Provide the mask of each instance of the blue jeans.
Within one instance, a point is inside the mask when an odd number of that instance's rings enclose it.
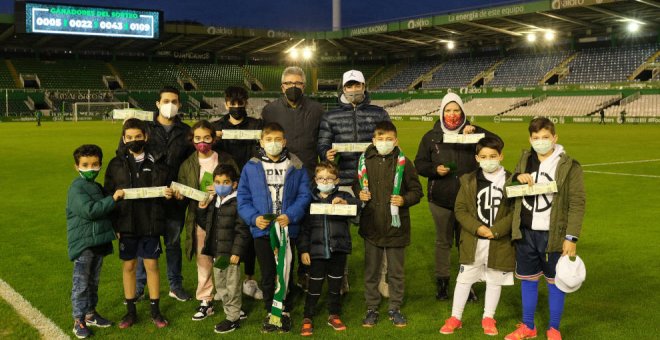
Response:
[[[183,278],[181,274],[182,268],[181,234],[183,227],[183,220],[167,219],[166,221],[164,235],[165,248],[167,267],[167,275],[171,291],[182,288],[182,284]],[[138,257],[138,264],[136,272],[136,292],[143,292],[147,279],[142,257]]]
[[[74,319],[84,319],[85,315],[94,311],[98,302],[98,287],[100,278],[100,274],[103,262],[103,256],[96,255],[89,249],[85,249],[78,258],[74,259],[73,276],[73,284],[71,297],[73,312],[72,314]]]

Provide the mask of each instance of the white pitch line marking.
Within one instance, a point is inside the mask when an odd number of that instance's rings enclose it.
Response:
[[[649,175],[639,174],[621,173],[613,172],[595,171],[585,170],[582,172],[586,173],[605,174],[611,175],[628,176],[640,177],[651,178],[660,178],[660,176],[658,175]]]
[[[0,297],[1,297],[10,304],[23,319],[38,331],[43,339],[70,339],[55,323],[30,304],[26,299],[17,292],[8,284],[4,280],[0,279]]]
[[[660,159],[646,159],[648,160],[643,160],[625,161],[615,162],[603,163],[585,164],[581,165],[582,167],[597,166],[617,165],[620,164],[630,164],[641,163],[656,162],[660,161]]]

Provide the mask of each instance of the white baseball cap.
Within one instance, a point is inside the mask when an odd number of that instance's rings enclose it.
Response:
[[[366,83],[364,76],[362,72],[357,70],[349,70],[343,74],[343,77],[342,86],[344,86],[350,81],[356,81],[360,83]]]
[[[565,255],[560,257],[556,266],[555,286],[565,293],[571,293],[577,291],[585,280],[586,278],[586,270],[584,262],[577,255],[575,261],[571,261],[569,256]]]

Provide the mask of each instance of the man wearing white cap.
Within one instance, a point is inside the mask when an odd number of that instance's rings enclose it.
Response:
[[[350,189],[357,172],[358,162],[361,152],[337,153],[338,151],[332,147],[332,143],[371,143],[375,126],[382,121],[390,121],[389,115],[382,107],[371,105],[369,95],[366,89],[366,82],[363,73],[357,70],[349,70],[343,74],[341,91],[338,98],[339,107],[325,113],[320,122],[318,145],[317,149],[320,159],[334,161],[338,158],[340,186],[347,188],[345,191],[352,193]],[[348,289],[348,283],[345,275],[341,292],[345,293]],[[381,293],[386,292],[385,283],[383,280],[381,286]]]

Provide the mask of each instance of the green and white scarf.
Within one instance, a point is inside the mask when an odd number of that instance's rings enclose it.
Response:
[[[282,227],[275,221],[272,225],[270,231],[270,240],[272,249],[276,251],[275,260],[277,268],[276,284],[274,294],[271,310],[270,324],[280,327],[282,326],[281,319],[284,306],[284,302],[288,290],[288,286],[292,256],[288,228]]]
[[[396,171],[394,179],[393,190],[392,195],[398,195],[400,194],[405,164],[405,155],[399,147],[399,154],[397,158]],[[358,170],[358,179],[361,189],[364,190],[369,191],[368,186],[368,175],[365,160],[365,153],[362,153],[359,159]],[[390,204],[391,217],[392,221],[391,226],[399,228],[401,225],[401,220],[399,214],[399,207]]]

